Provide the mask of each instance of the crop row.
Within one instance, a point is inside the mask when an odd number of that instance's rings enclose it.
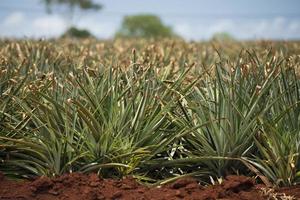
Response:
[[[230,174],[242,174],[256,177],[265,184],[292,185],[300,182],[300,49],[300,44],[296,42],[258,42],[218,44],[214,43],[187,43],[180,41],[165,40],[157,41],[88,41],[0,41],[0,170],[10,177],[25,178],[44,175],[54,176],[77,171],[85,173],[96,172],[105,177],[119,177],[131,175],[142,181],[160,184],[179,177],[192,175],[207,183]]]

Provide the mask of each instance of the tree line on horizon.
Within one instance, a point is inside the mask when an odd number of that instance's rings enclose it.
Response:
[[[125,16],[123,19],[120,27],[115,34],[115,38],[163,38],[167,37],[172,38],[182,38],[173,31],[172,27],[165,25],[159,17],[155,15],[151,14],[138,14],[136,15]],[[69,9],[69,17],[74,19],[74,13],[76,9],[87,12],[88,11],[98,11],[103,9],[103,5],[92,0],[43,0],[46,6],[47,13],[52,13],[56,6],[67,6]],[[65,32],[61,36],[61,38],[96,38],[90,31],[85,29],[81,29],[70,23],[69,26]],[[223,32],[213,34],[212,40],[223,41],[229,41],[234,40],[234,37],[228,33]]]

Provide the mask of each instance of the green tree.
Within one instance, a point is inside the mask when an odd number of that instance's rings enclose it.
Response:
[[[95,3],[94,0],[43,0],[43,1],[46,5],[47,11],[51,14],[53,10],[55,5],[58,6],[66,6],[69,10],[70,11],[64,13],[64,17],[68,25],[66,32],[61,36],[63,37],[82,38],[93,37],[93,35],[87,30],[79,29],[75,27],[74,22],[74,13],[76,8],[83,11],[94,10],[98,10],[102,9],[102,5],[98,3]]]
[[[94,11],[102,9],[102,5],[98,3],[95,3],[94,0],[43,0],[43,1],[46,5],[46,6],[48,13],[52,13],[53,10],[54,12],[54,6],[68,6],[66,7],[70,10],[69,11],[64,13],[68,20],[69,26],[70,29],[73,26],[74,16],[75,9],[78,8],[83,11],[94,10]]]
[[[160,18],[154,15],[135,15],[133,16],[126,16],[123,20],[120,30],[116,33],[116,37],[143,37],[147,38],[154,37],[169,37],[174,36],[173,32],[171,28],[171,27],[164,25]]]
[[[64,5],[68,6],[71,10],[73,10],[77,7],[81,9],[82,10],[98,10],[102,8],[102,5],[94,2],[93,0],[44,0],[45,4],[46,3],[48,10],[49,11],[51,11],[51,7],[54,5]]]
[[[75,27],[71,27],[60,37],[64,38],[68,37],[71,38],[93,38],[94,36],[87,30],[83,29],[79,29]]]
[[[230,42],[235,41],[235,39],[230,33],[226,32],[217,32],[216,34],[215,32],[211,39],[213,41],[224,42],[228,41],[226,42]]]

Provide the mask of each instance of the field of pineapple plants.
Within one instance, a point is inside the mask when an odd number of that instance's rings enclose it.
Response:
[[[74,41],[68,39],[48,41],[0,40],[0,150],[0,199],[97,199],[280,199],[296,199],[300,197],[300,42],[261,41],[253,42],[202,42],[198,43],[167,39],[157,40],[125,40],[103,41],[90,40]]]

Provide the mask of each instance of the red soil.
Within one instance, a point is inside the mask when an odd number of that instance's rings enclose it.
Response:
[[[253,180],[249,178],[241,176],[228,176],[224,182],[220,185],[206,187],[200,186],[196,180],[191,178],[178,180],[170,184],[159,187],[148,187],[138,184],[134,179],[129,177],[121,180],[103,179],[99,178],[96,174],[85,175],[77,173],[70,174],[51,179],[46,177],[40,177],[32,181],[13,181],[5,179],[0,172],[0,199],[11,200],[11,199],[20,200],[27,200],[31,199],[44,200],[89,200],[114,199],[135,200],[133,199],[144,200],[152,199],[159,200],[164,200],[183,199],[190,200],[194,199],[201,200],[212,200],[216,199],[229,200],[263,200],[267,198],[263,196],[260,187],[255,185]],[[295,199],[300,199],[300,186],[289,188],[283,188],[280,192],[284,192],[288,195],[294,195]]]

